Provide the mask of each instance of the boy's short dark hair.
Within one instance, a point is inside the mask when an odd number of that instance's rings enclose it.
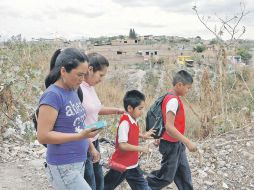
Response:
[[[177,72],[173,78],[173,86],[174,86],[178,83],[180,82],[184,84],[184,85],[188,84],[192,84],[193,83],[193,79],[191,75],[186,71],[184,70],[180,70],[182,71]]]
[[[139,91],[137,90],[130,90],[132,91],[127,91],[124,97],[123,101],[125,110],[127,111],[128,106],[130,106],[134,109],[141,104],[142,101],[145,101],[145,95]]]

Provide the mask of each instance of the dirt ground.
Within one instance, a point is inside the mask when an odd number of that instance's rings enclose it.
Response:
[[[234,131],[203,141],[196,142],[199,148],[199,153],[191,153],[187,152],[193,179],[194,190],[222,190],[226,189],[233,190],[254,190],[254,139],[253,135],[254,131],[254,122],[242,129],[235,129]],[[43,165],[45,154],[45,148],[37,143],[38,142],[27,144],[20,142],[5,141],[0,144],[0,170],[1,168],[0,177],[1,181],[0,186],[0,190],[52,190],[47,180]],[[156,147],[153,147],[151,155],[142,156],[140,162],[141,168],[147,172],[147,173],[160,167],[160,163],[161,157]],[[114,148],[111,144],[101,142],[101,146],[102,158],[106,159],[111,154]],[[117,190],[129,190],[128,186],[125,181]],[[177,190],[173,184],[163,189]]]
[[[1,178],[0,189],[3,190],[52,190],[47,181],[43,166],[44,159],[35,159],[35,160],[23,161],[18,161],[7,163],[0,163],[1,172],[0,173],[0,180]]]

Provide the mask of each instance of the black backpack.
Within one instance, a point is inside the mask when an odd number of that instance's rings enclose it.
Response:
[[[34,127],[37,133],[37,125],[38,125],[37,121],[39,110],[39,108],[37,108],[35,112],[32,116],[32,120],[34,125]],[[47,144],[43,144],[44,147],[47,147]]]
[[[167,95],[172,94],[172,92],[169,92],[164,95],[158,98],[149,109],[146,115],[146,131],[148,131],[153,128],[154,128],[155,132],[155,135],[152,136],[153,138],[158,139],[162,136],[165,130],[165,125],[163,120],[162,111],[162,103],[164,99]]]

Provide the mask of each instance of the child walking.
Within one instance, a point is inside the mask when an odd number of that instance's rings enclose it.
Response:
[[[185,117],[184,108],[180,96],[185,96],[192,86],[193,80],[192,76],[188,72],[181,70],[174,76],[173,81],[173,88],[169,90],[171,92],[164,99],[162,103],[162,115],[165,125],[166,129],[160,141],[159,147],[159,151],[162,155],[161,167],[160,170],[154,171],[148,175],[147,180],[150,187],[154,190],[159,190],[165,187],[174,181],[177,186],[179,190],[193,190],[190,167],[189,166],[185,150],[186,145],[190,152],[195,152],[197,149],[196,145],[191,142],[188,138],[184,136],[185,128]]]
[[[122,173],[111,168],[104,178],[105,185],[104,186],[104,190],[112,190],[116,188],[124,179],[126,179],[132,190],[151,190],[147,182],[144,178],[143,173],[138,164],[139,152],[148,153],[148,147],[139,146],[139,137],[145,138],[149,138],[155,131],[151,130],[144,134],[144,135],[140,133],[138,124],[137,120],[142,114],[143,109],[145,104],[145,96],[140,92],[136,90],[132,90],[127,92],[123,100],[126,113],[123,114],[120,120],[119,125],[117,129],[115,151],[112,156],[111,161],[126,167],[126,171]]]

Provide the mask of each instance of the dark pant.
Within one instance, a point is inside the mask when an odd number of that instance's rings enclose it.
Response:
[[[87,156],[87,160],[85,166],[85,170],[84,177],[85,179],[92,189],[93,190],[103,190],[104,188],[104,179],[102,167],[99,163],[100,162],[94,163],[92,161],[92,156],[91,156],[88,151]],[[93,142],[94,145],[97,150],[100,151],[99,144],[98,140],[97,140]]]
[[[177,142],[175,143],[163,140],[161,140],[160,143],[159,150],[162,155],[161,167],[160,170],[154,171],[150,174],[148,175],[147,180],[149,185],[152,189],[153,190],[159,190],[165,187],[174,181],[177,186],[179,190],[193,190],[193,188],[190,169],[186,155],[185,149],[185,145],[181,142]]]
[[[131,169],[129,169],[122,173],[119,172],[111,169],[109,171],[105,176],[104,181],[105,181],[105,185],[104,190],[112,190],[116,188],[125,178],[132,190],[151,190],[151,189],[148,185],[147,181],[144,179],[143,172],[140,168],[138,165],[138,167]]]

